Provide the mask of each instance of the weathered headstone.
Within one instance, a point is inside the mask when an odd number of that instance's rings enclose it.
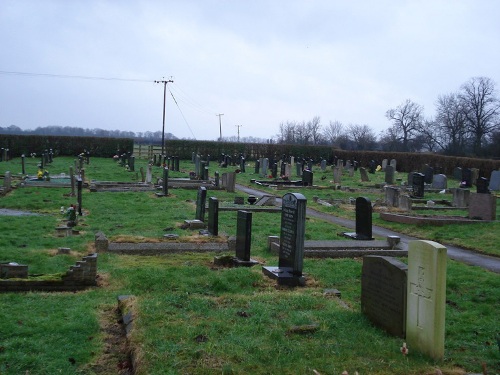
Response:
[[[394,170],[395,173],[397,170],[397,163],[396,159],[391,159],[390,162],[390,166],[392,166]]]
[[[215,197],[210,197],[209,200],[208,222],[207,228],[209,233],[214,236],[218,236],[218,226],[219,206],[219,202],[217,198]]]
[[[341,179],[342,175],[341,168],[339,167],[334,167],[333,170],[333,180],[335,184],[341,184]]]
[[[202,186],[198,188],[198,190],[196,204],[196,214],[195,219],[204,222],[205,220],[205,215],[206,197],[207,191],[206,187]]]
[[[327,160],[323,159],[321,161],[321,170],[324,171],[326,170],[326,161]]]
[[[462,168],[458,167],[455,167],[453,171],[453,178],[458,181],[461,181],[462,179]]]
[[[453,198],[452,201],[452,205],[453,207],[457,207],[464,208],[469,206],[470,194],[470,190],[468,189],[454,188],[456,189],[452,189]]]
[[[447,189],[447,179],[446,175],[442,174],[437,174],[433,176],[432,186],[430,186],[434,189]]]
[[[258,263],[258,262],[250,258],[251,242],[252,220],[252,213],[247,211],[239,210],[237,213],[237,223],[236,246],[236,256],[234,259],[234,264],[237,266],[252,266]]]
[[[387,159],[383,159],[382,162],[381,166],[383,171],[385,171],[388,164],[388,160]]]
[[[400,192],[399,188],[392,186],[385,186],[384,191],[385,189],[385,201],[388,207],[399,207],[400,201]],[[387,166],[387,168],[393,168],[391,166]]]
[[[409,242],[408,257],[407,302],[406,339],[408,346],[436,360],[442,360],[444,355],[446,293],[446,271],[447,249],[440,244],[432,241],[417,240]]]
[[[411,211],[412,209],[412,200],[410,196],[406,194],[403,194],[399,196],[399,208],[402,210],[407,211]]]
[[[493,191],[499,191],[500,189],[500,171],[492,171],[490,178],[489,189]]]
[[[152,179],[152,165],[150,164],[148,164],[146,172],[146,178],[145,182],[149,184],[151,183]]]
[[[236,173],[234,172],[227,172],[226,175],[226,183],[225,188],[227,192],[235,192],[236,177]]]
[[[5,191],[9,191],[11,190],[12,178],[11,173],[10,171],[6,171],[4,175],[4,179],[3,183],[4,189]]]
[[[269,161],[268,158],[263,158],[261,161],[260,165],[261,167],[260,175],[263,177],[266,177],[268,172]]]
[[[469,219],[475,219],[491,221],[496,220],[496,196],[491,194],[470,193],[469,204]]]
[[[359,168],[361,179],[362,182],[369,182],[370,180],[368,174],[366,170],[366,168],[362,167]]]
[[[371,160],[369,164],[369,173],[374,174],[377,167],[377,165],[375,161],[376,160]]]
[[[407,274],[408,266],[404,263],[392,257],[378,256],[364,256],[363,259],[361,283],[361,311],[376,325],[386,330],[389,334],[403,338],[405,337],[406,323],[406,316]]]
[[[385,182],[390,185],[393,185],[394,183],[394,167],[390,165],[387,165],[385,169]]]
[[[296,193],[286,193],[282,199],[282,206],[281,227],[280,240],[279,263],[278,267],[263,267],[263,273],[273,279],[276,279],[279,285],[297,286],[301,285],[305,285],[305,280],[302,274],[304,250],[306,211],[306,204],[307,200],[302,194]]]

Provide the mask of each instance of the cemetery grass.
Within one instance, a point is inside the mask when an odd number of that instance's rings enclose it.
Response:
[[[414,352],[405,358],[399,350],[403,340],[388,335],[371,325],[360,312],[361,259],[323,260],[305,259],[304,270],[308,279],[306,288],[276,288],[274,282],[262,276],[260,268],[223,268],[213,266],[213,254],[182,254],[146,257],[98,254],[99,287],[76,293],[48,293],[0,294],[0,329],[0,373],[83,374],[116,373],[127,356],[123,352],[107,364],[105,357],[109,355],[106,331],[102,324],[102,314],[112,315],[116,323],[116,296],[133,295],[134,326],[131,335],[131,349],[137,358],[137,374],[193,373],[198,374],[229,373],[312,373],[313,368],[322,374],[339,374],[344,370],[366,374],[425,374],[439,366],[446,375],[458,367],[479,373],[483,361],[491,371],[500,371],[500,355],[495,343],[498,327],[497,312],[500,308],[500,287],[498,275],[451,261],[448,262],[446,357],[444,363],[436,363]],[[161,241],[164,233],[178,233],[182,240],[207,240],[179,227],[182,220],[194,218],[196,190],[170,189],[171,197],[159,199],[152,193],[83,193],[84,214],[78,221],[79,236],[59,238],[53,229],[65,220],[59,209],[75,202],[75,197],[67,197],[68,188],[20,188],[0,199],[0,207],[33,211],[42,216],[0,217],[1,261],[14,261],[29,265],[30,273],[59,275],[82,256],[93,250],[94,233],[101,230],[113,241]],[[268,265],[277,265],[277,258],[266,251],[267,235],[279,235],[280,215],[275,213],[254,213],[253,217],[252,258]],[[346,229],[310,217],[306,223],[306,239],[337,239],[337,233]],[[136,178],[109,160],[94,159],[91,164],[104,180],[126,180]],[[236,234],[236,212],[221,212],[219,225],[222,236]],[[231,202],[236,194],[209,191],[208,195]],[[342,292],[341,300],[323,293],[332,287]],[[71,255],[55,255],[57,248],[63,246],[72,248]],[[87,176],[93,179],[89,166]]]

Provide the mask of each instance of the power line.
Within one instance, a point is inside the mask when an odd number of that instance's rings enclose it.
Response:
[[[170,87],[168,87],[170,93],[181,114],[187,126],[196,141],[196,137],[193,132],[187,121],[187,120],[184,115],[177,102],[171,90],[170,91]]]
[[[51,78],[81,79],[88,80],[94,80],[115,81],[138,82],[146,82],[150,83],[155,81],[152,80],[134,79],[121,78],[113,77],[97,77],[93,76],[71,75],[56,74],[42,73],[20,72],[12,71],[0,71],[0,74],[4,75],[27,76],[29,77],[36,76]]]

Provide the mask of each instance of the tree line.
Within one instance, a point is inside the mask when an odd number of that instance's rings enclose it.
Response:
[[[462,85],[458,91],[439,96],[436,102],[436,112],[433,118],[425,118],[423,106],[409,99],[386,112],[385,116],[391,125],[377,136],[372,128],[365,124],[353,124],[345,125],[338,121],[330,121],[328,125],[322,126],[318,115],[309,121],[289,121],[281,123],[275,139],[276,143],[314,145],[332,145],[344,150],[373,150],[407,152],[417,152],[421,151],[436,152],[448,155],[465,156],[500,157],[500,100],[497,95],[494,82],[488,77],[474,77]]]

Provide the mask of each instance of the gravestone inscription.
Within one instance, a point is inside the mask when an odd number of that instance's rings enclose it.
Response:
[[[304,250],[306,211],[306,204],[307,200],[301,193],[286,193],[282,199],[282,210],[280,239],[279,262],[278,267],[263,267],[263,273],[269,277],[276,280],[279,285],[297,286],[301,286],[305,285],[305,279],[302,274]]]

